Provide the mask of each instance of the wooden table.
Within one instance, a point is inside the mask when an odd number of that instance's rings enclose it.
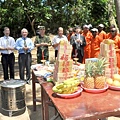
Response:
[[[83,91],[81,95],[78,97],[70,99],[66,99],[60,98],[55,95],[55,93],[53,93],[52,88],[53,87],[52,83],[42,83],[41,85],[41,81],[39,81],[41,86],[42,111],[43,120],[50,120],[49,117],[49,113],[48,104],[49,100],[52,101],[53,104],[62,118],[64,119],[62,120],[94,120],[98,119],[112,116],[116,116],[120,115],[120,91],[118,91],[108,90],[102,93],[96,94],[88,93]]]
[[[36,84],[38,84],[39,83],[37,78],[35,74],[34,75],[34,70],[32,70],[32,88],[33,102],[33,111],[36,111],[36,102],[41,102],[41,100],[36,97]]]

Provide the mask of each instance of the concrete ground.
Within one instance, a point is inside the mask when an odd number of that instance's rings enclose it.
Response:
[[[32,84],[28,85],[27,83],[26,86],[26,109],[24,110],[19,111],[11,113],[13,114],[12,117],[9,117],[9,112],[7,111],[2,110],[1,105],[1,99],[0,100],[0,120],[9,120],[7,119],[12,120],[42,120],[41,111],[41,103],[39,102],[37,102],[37,110],[35,111],[33,111],[32,96]],[[15,53],[16,58],[15,69],[15,79],[19,79],[18,63],[17,54],[18,56],[17,52],[15,52],[16,54]],[[36,64],[36,50],[35,48],[32,52],[32,55],[33,59],[32,64]],[[37,88],[36,93],[37,98],[41,98],[40,93],[40,85],[38,84],[37,83],[36,88]],[[0,61],[0,82],[4,81],[3,80],[3,73],[1,63]],[[50,60],[54,60],[54,52],[52,48],[50,48]],[[120,120],[120,118],[114,117],[109,117],[108,120]],[[50,119],[53,115],[53,109],[52,107],[48,108],[50,109]],[[61,120],[61,118],[59,117],[55,120]],[[0,93],[0,99],[1,97],[1,95]],[[1,88],[0,91],[1,93]]]

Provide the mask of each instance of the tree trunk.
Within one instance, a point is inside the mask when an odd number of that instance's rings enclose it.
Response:
[[[110,21],[110,25],[114,24],[115,26],[116,27],[118,32],[119,32],[118,26],[116,22],[116,20],[113,14],[114,0],[109,0],[109,2],[108,2],[108,13],[109,13],[109,21]],[[116,0],[115,0],[116,1]],[[118,1],[119,1],[119,0]]]
[[[114,0],[116,9],[117,20],[119,28],[120,30],[120,0]]]

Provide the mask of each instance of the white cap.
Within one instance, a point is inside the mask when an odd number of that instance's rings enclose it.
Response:
[[[98,29],[97,28],[94,28],[90,30],[93,31],[98,32]]]
[[[83,28],[88,28],[89,30],[89,26],[88,25],[84,25]]]
[[[104,25],[103,24],[99,24],[99,28],[100,27],[104,28]]]

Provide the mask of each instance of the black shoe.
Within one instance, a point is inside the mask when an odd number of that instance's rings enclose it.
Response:
[[[26,80],[26,84],[29,84],[30,86],[30,80]]]

